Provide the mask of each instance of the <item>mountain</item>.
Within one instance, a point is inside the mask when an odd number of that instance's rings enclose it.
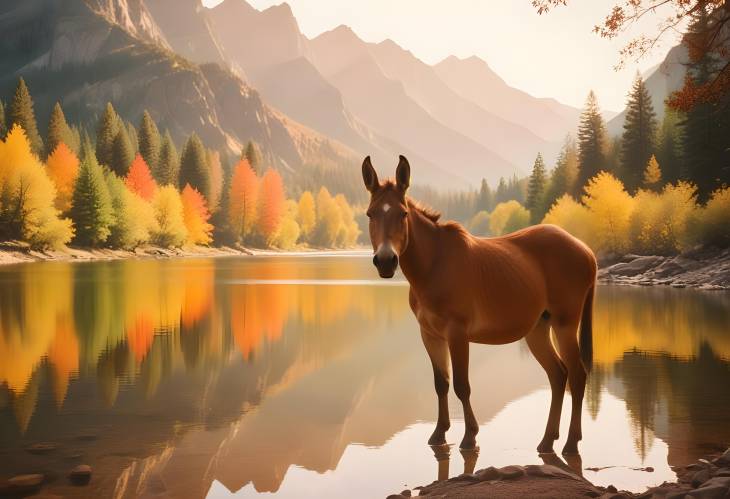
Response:
[[[665,110],[665,101],[672,92],[679,90],[682,86],[685,78],[686,68],[689,59],[686,45],[681,44],[672,48],[668,53],[663,62],[651,70],[645,78],[645,84],[651,97],[653,108],[656,113],[658,122],[661,123]],[[608,133],[613,136],[622,134],[626,112],[625,109],[607,123]]]
[[[458,132],[453,130],[436,119],[408,94],[403,82],[387,77],[367,44],[347,27],[341,26],[333,30],[322,34],[310,41],[314,66],[342,93],[346,105],[354,114],[371,128],[430,159],[443,168],[461,175],[475,185],[485,176],[492,183],[502,176],[508,176],[516,171],[516,166],[487,148]]]
[[[36,113],[43,129],[54,101],[60,100],[70,121],[82,123],[92,130],[106,103],[111,101],[124,119],[138,122],[144,109],[148,109],[163,131],[168,128],[179,145],[192,132],[198,133],[207,146],[238,155],[243,144],[251,138],[259,143],[272,164],[294,169],[323,155],[331,162],[353,161],[354,153],[334,141],[283,117],[265,104],[258,93],[229,70],[214,64],[197,65],[170,51],[166,36],[152,18],[141,0],[29,0],[24,2],[4,3],[0,9],[0,28],[4,35],[0,41],[0,95],[11,96],[18,77],[23,76],[29,84],[36,106]]]

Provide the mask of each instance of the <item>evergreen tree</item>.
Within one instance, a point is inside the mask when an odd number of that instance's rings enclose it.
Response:
[[[159,131],[154,121],[151,117],[146,109],[143,114],[139,129],[138,135],[139,151],[151,171],[157,171],[160,152],[160,144],[161,140]]]
[[[135,127],[130,121],[126,123],[127,134],[135,156],[138,151],[139,153],[139,146],[138,135],[137,131]]]
[[[557,160],[556,165],[551,173],[549,185],[546,191],[545,198],[545,209],[547,210],[560,198],[565,194],[572,192],[577,173],[577,151],[575,143],[571,136],[567,136]]]
[[[605,145],[606,137],[606,130],[594,92],[590,91],[583,111],[580,118],[578,133],[578,171],[577,182],[574,188],[574,193],[579,194],[589,179],[593,177],[600,171],[606,169]]]
[[[622,170],[621,165],[622,137],[616,136],[608,140],[608,144],[606,152],[606,171],[612,174],[617,177]]]
[[[110,230],[114,222],[114,216],[112,208],[112,202],[102,169],[94,159],[91,151],[85,150],[84,157],[74,189],[72,206],[70,214],[75,226],[75,242],[80,245],[85,246],[97,247],[106,241],[110,234]]]
[[[197,135],[193,133],[185,144],[180,162],[180,167],[178,184],[182,190],[186,184],[189,184],[209,200],[211,183],[210,178],[210,174],[207,163],[207,152],[201,141]]]
[[[1,99],[0,101],[0,140],[4,140],[8,130],[6,122],[6,116],[5,105]]]
[[[160,152],[157,169],[153,170],[153,175],[159,185],[169,185],[167,184],[177,185],[180,165],[180,162],[177,150],[169,132],[166,132],[161,143]]]
[[[494,201],[492,192],[485,178],[483,178],[481,182],[480,190],[478,195],[477,204],[475,211],[489,211],[493,209]]]
[[[656,117],[648,90],[639,74],[637,74],[631,90],[627,104],[625,121],[623,126],[624,130],[621,143],[621,168],[619,176],[623,181],[628,191],[633,194],[641,185],[645,168],[654,151],[657,125]]]
[[[110,101],[106,106],[105,110],[97,126],[96,157],[97,161],[103,165],[110,166],[112,162],[113,153],[112,152],[114,140],[118,133],[121,125],[121,121]]]
[[[127,175],[129,168],[135,156],[133,148],[128,137],[126,127],[120,126],[112,145],[111,160],[108,166],[114,173],[120,177],[123,177]]]
[[[19,124],[25,132],[27,137],[30,142],[33,153],[41,157],[43,150],[43,143],[39,133],[33,107],[33,101],[24,79],[20,76],[13,99],[10,106],[7,126],[9,130],[15,124]]]
[[[497,204],[507,201],[508,199],[507,185],[504,178],[500,177],[498,185],[496,191],[494,203]]]
[[[81,151],[81,132],[80,128],[76,125],[71,125],[69,128],[69,143],[66,145],[78,156]]]
[[[46,145],[46,149],[47,155],[50,155],[56,148],[59,143],[63,143],[73,150],[74,142],[73,132],[66,121],[63,111],[59,102],[55,102],[49,121]]]
[[[545,195],[546,171],[542,155],[538,152],[529,180],[526,207],[530,212],[531,223],[536,224],[540,222],[544,216],[545,212]]]
[[[656,157],[659,163],[662,167],[663,178],[668,183],[674,184],[682,178],[681,173],[681,138],[678,127],[679,117],[678,112],[671,109],[667,105],[659,134]]]
[[[263,159],[261,151],[257,143],[251,140],[247,144],[247,145],[242,155],[242,159],[246,158],[256,174],[260,176],[263,172]]]

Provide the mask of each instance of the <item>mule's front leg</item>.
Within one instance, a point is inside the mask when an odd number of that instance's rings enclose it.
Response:
[[[465,426],[465,434],[460,445],[460,449],[472,449],[476,448],[476,436],[479,430],[478,424],[472,410],[470,402],[470,387],[468,374],[469,356],[469,342],[465,335],[449,335],[449,348],[453,374],[454,389],[455,393],[462,403],[463,407]]]
[[[450,427],[448,408],[449,372],[449,362],[448,345],[445,339],[422,329],[422,339],[431,360],[433,370],[435,390],[438,398],[438,421],[435,429],[428,441],[428,445],[442,445],[446,443],[445,433]]]

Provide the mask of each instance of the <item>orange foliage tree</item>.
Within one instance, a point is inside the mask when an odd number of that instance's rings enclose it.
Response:
[[[204,198],[200,192],[190,186],[191,185],[187,183],[181,194],[181,199],[183,206],[183,219],[188,232],[187,239],[188,244],[208,244],[212,241],[211,234],[213,227],[209,222],[210,214]]]
[[[236,240],[241,240],[251,234],[254,225],[257,212],[258,186],[258,180],[255,173],[246,159],[241,159],[235,166],[231,179],[229,191],[228,218],[232,234]]]
[[[142,156],[138,153],[130,166],[129,171],[126,177],[125,182],[129,189],[147,201],[152,199],[157,189],[157,185],[152,176],[149,168]]]
[[[283,182],[281,176],[276,170],[268,169],[262,177],[259,198],[260,196],[260,209],[258,223],[258,231],[269,245],[272,240],[278,231],[284,211],[285,196]]]
[[[78,175],[79,165],[79,161],[76,156],[65,143],[60,141],[47,160],[46,169],[48,175],[55,184],[57,193],[55,204],[57,209],[63,212],[70,210],[75,181]]]

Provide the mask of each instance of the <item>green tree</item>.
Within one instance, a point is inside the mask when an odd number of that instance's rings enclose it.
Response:
[[[681,179],[681,139],[679,127],[679,116],[678,112],[667,106],[659,133],[656,157],[662,168],[663,177],[666,182],[674,184]]]
[[[80,245],[85,246],[97,247],[106,241],[110,235],[115,220],[111,199],[102,169],[94,159],[92,151],[83,151],[83,159],[75,186],[70,214],[75,226],[75,242]]]
[[[143,113],[139,129],[138,135],[139,151],[152,172],[157,171],[160,152],[160,146],[161,140],[159,131],[154,121],[151,117],[146,109]]]
[[[113,151],[113,146],[114,140],[118,133],[121,125],[121,120],[117,114],[112,104],[108,102],[104,112],[97,126],[96,153],[96,158],[98,162],[109,167],[112,163]]]
[[[263,172],[263,159],[262,154],[260,148],[256,142],[250,140],[247,144],[245,150],[243,151],[242,158],[246,158],[256,174],[260,176]]]
[[[599,171],[606,169],[605,147],[606,143],[606,129],[594,92],[591,90],[588,96],[585,107],[580,117],[578,133],[578,170],[577,183],[574,188],[574,192],[579,193],[590,178],[594,177]]]
[[[577,150],[575,142],[570,136],[567,136],[558,157],[555,168],[551,172],[549,184],[545,196],[545,209],[549,210],[555,202],[565,194],[573,191],[573,187],[577,174]]]
[[[19,124],[24,130],[31,145],[31,149],[37,156],[41,157],[43,150],[43,142],[39,133],[33,106],[33,101],[28,88],[23,78],[20,77],[12,100],[10,106],[7,126],[9,130],[15,124]]]
[[[530,212],[530,217],[531,223],[536,224],[541,221],[545,214],[545,199],[546,171],[542,155],[538,152],[529,180],[526,207]]]
[[[177,185],[180,165],[180,162],[177,150],[169,132],[166,132],[161,143],[158,164],[157,168],[152,171],[156,181],[160,185],[169,185],[167,184]]]
[[[637,73],[628,99],[621,143],[621,166],[620,175],[628,191],[634,193],[642,184],[644,171],[648,162],[654,151],[657,125],[656,118],[649,93],[640,75]]]
[[[124,178],[127,174],[130,166],[135,157],[135,153],[129,139],[126,127],[120,126],[112,144],[111,159],[108,167],[117,175]]]
[[[500,177],[498,185],[496,190],[494,202],[495,205],[501,203],[506,202],[508,199],[507,184],[504,178]]]
[[[73,141],[74,143],[73,133],[66,120],[63,111],[59,102],[56,102],[53,108],[49,121],[46,145],[46,151],[48,156],[54,151],[58,144],[62,142],[70,148],[73,148]]]
[[[477,200],[477,205],[475,211],[486,210],[484,211],[489,211],[493,208],[494,202],[494,197],[492,192],[485,178],[483,178],[481,182],[480,188]]]
[[[180,164],[179,180],[178,184],[182,190],[186,184],[189,184],[209,200],[211,183],[210,178],[210,174],[207,163],[207,152],[203,144],[197,134],[193,133],[184,146]]]
[[[4,102],[0,99],[0,140],[4,140],[8,130],[7,127],[5,106]]]
[[[135,127],[130,121],[126,123],[127,134],[135,156],[138,151],[139,153],[139,144],[138,135],[137,131]]]

